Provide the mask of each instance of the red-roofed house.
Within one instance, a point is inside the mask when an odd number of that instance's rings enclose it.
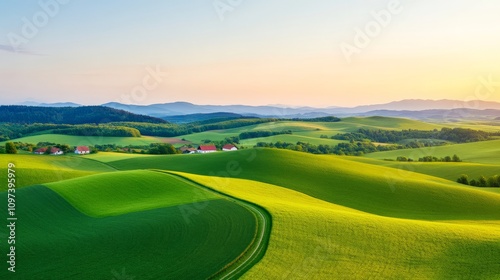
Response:
[[[52,147],[51,150],[51,155],[61,155],[65,153],[60,149],[55,147]]]
[[[227,144],[223,146],[222,150],[225,151],[234,151],[238,150],[237,147],[231,144]]]
[[[37,155],[45,154],[45,152],[46,152],[48,148],[44,147],[40,148],[39,148],[34,151],[34,154],[39,154]]]
[[[77,154],[89,154],[90,152],[90,151],[89,147],[85,146],[80,146],[76,147],[76,148],[74,153]]]
[[[200,145],[198,148],[197,152],[200,153],[207,153],[216,152],[217,150],[215,145]]]
[[[58,148],[54,147],[51,147],[50,154],[53,155],[60,155],[64,154],[63,151]],[[48,148],[46,147],[41,147],[43,148],[39,148],[34,151],[34,154],[39,154],[37,155],[45,154],[47,152]]]

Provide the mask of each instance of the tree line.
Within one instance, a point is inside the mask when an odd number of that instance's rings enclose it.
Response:
[[[285,149],[316,154],[329,154],[344,155],[361,156],[365,154],[380,151],[386,151],[395,150],[403,147],[394,145],[375,145],[368,141],[352,143],[340,143],[336,145],[323,145],[325,144],[316,145],[309,143],[302,142],[292,143],[278,141],[274,143],[260,142],[255,145],[255,147],[276,148],[281,149]]]
[[[97,125],[93,124],[81,125],[59,124],[41,124],[37,123],[33,124],[24,124],[0,123],[0,141],[6,141],[30,135],[36,133],[48,133],[83,136],[103,136],[126,137],[140,137],[141,133],[136,129],[129,127],[105,124]]]
[[[268,137],[273,136],[287,134],[292,134],[292,131],[290,130],[284,130],[282,131],[249,131],[240,133],[238,137],[240,140],[247,139],[264,137]]]
[[[474,142],[488,140],[495,134],[482,131],[462,128],[443,128],[440,130],[435,129],[430,131],[420,130],[411,130],[413,129],[399,131],[393,130],[381,130],[365,129],[361,128],[354,132],[339,134],[332,136],[332,139],[352,141],[359,141],[368,140],[381,143],[395,143],[409,139],[436,139],[460,143]],[[425,145],[432,146],[436,144],[429,140]]]
[[[462,160],[455,154],[452,156],[448,156],[437,158],[439,157],[431,156],[425,156],[418,159],[418,162],[462,162]],[[404,162],[414,162],[414,159],[403,156],[400,156],[396,158],[397,161]]]
[[[462,174],[457,180],[457,182],[462,184],[467,185],[478,187],[486,187],[499,188],[500,186],[500,175],[495,175],[490,177],[480,176],[477,180],[473,179],[469,181],[469,176],[465,174]]]

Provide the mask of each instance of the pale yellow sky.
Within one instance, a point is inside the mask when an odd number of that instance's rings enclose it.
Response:
[[[246,104],[250,105],[285,104],[296,106],[352,106],[387,102],[405,99],[444,99],[500,101],[500,16],[500,1],[394,1],[309,1],[304,3],[285,1],[247,1],[220,17],[213,7],[201,0],[164,2],[151,1],[126,3],[111,1],[105,3],[76,1],[64,7],[27,42],[16,46],[20,52],[13,52],[10,40],[0,41],[0,104],[28,101],[57,102],[69,101],[84,104],[99,104],[110,102],[144,104],[186,101],[198,104]],[[40,8],[35,0],[22,5],[12,2],[0,4],[0,32],[12,39],[12,34],[23,35],[22,17],[28,17]],[[476,89],[482,86],[481,77],[492,82],[486,94],[476,95]],[[342,47],[347,45],[357,50],[348,56]],[[358,44],[360,36],[367,36],[369,42],[363,45]],[[374,14],[389,16],[384,24]],[[151,74],[152,69],[159,69],[160,74]]]

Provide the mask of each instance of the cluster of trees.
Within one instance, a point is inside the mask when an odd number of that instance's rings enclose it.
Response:
[[[176,154],[180,152],[171,144],[169,143],[152,143],[154,144],[150,144],[149,148],[147,149],[146,153],[151,154]]]
[[[440,131],[436,129],[431,131],[417,130],[411,130],[413,129],[399,131],[391,130],[360,129],[356,132],[338,134],[331,137],[332,139],[354,141],[358,141],[369,140],[374,142],[387,143],[395,143],[409,139],[436,139],[450,141],[458,143],[464,143],[488,140],[492,134],[483,131],[460,128],[442,128]],[[433,146],[437,144],[431,141],[423,143],[424,146]],[[436,142],[441,145],[442,141]]]
[[[250,131],[244,132],[239,134],[238,138],[242,140],[243,139],[247,139],[263,137],[268,137],[277,135],[288,134],[292,134],[292,131],[290,130],[285,130],[283,131]]]
[[[447,156],[439,158],[434,156],[425,156],[421,158],[418,159],[419,162],[461,162],[462,160],[455,154],[452,156]],[[411,158],[408,158],[404,156],[400,156],[396,158],[397,161],[404,162],[411,162],[415,161]]]
[[[336,145],[322,145],[324,144],[317,145],[301,142],[297,142],[296,144],[279,141],[273,143],[260,142],[254,147],[262,147],[273,148],[286,149],[316,154],[325,154],[348,155],[360,156],[366,153],[370,153],[380,151],[388,151],[398,149],[398,146],[394,145],[377,145],[377,146],[372,143],[367,141],[354,143],[340,143]]]
[[[488,178],[484,176],[480,176],[477,180],[473,179],[469,181],[469,176],[465,174],[462,174],[457,180],[457,182],[466,185],[474,186],[479,187],[492,187],[499,188],[500,186],[500,175],[495,175]]]
[[[27,124],[5,123],[0,123],[0,141],[7,141],[13,139],[20,138],[30,134],[42,132],[44,131],[51,132],[55,129],[61,129],[70,128],[73,126],[71,125],[44,124],[37,123],[33,124]]]
[[[83,136],[103,136],[126,137],[140,137],[141,135],[137,129],[123,126],[109,125],[88,125],[50,124],[24,124],[0,123],[0,141],[6,141],[30,135],[36,133],[50,133]]]
[[[14,143],[12,142],[7,142],[4,149],[1,149],[4,151],[0,151],[0,152],[8,154],[17,154],[17,149]]]
[[[140,137],[141,133],[137,129],[128,127],[121,126],[99,125],[76,125],[69,128],[64,128],[54,129],[52,133],[59,134],[71,135],[84,136],[99,136],[122,137]]]
[[[306,119],[301,119],[297,118],[291,119],[289,120],[296,121],[313,122],[337,122],[341,121],[341,119],[333,116],[327,116],[325,117],[321,117]]]
[[[71,124],[81,124],[119,122],[137,122],[160,123],[166,123],[166,121],[161,119],[148,116],[135,114],[125,111],[102,106],[65,107],[46,107],[24,106],[0,106],[0,119],[2,122],[27,124],[36,123]]]

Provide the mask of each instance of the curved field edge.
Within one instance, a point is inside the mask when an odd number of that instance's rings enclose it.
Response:
[[[210,279],[238,279],[243,275],[263,258],[267,249],[272,228],[272,217],[269,212],[257,204],[243,200],[212,188],[206,185],[201,184],[182,173],[162,170],[156,170],[156,172],[166,173],[170,175],[175,176],[199,187],[222,196],[246,208],[251,212],[252,212],[257,222],[257,226],[252,243],[233,261],[229,263],[222,269],[210,277]]]
[[[377,216],[325,202],[295,191],[277,186],[249,180],[226,178],[222,180],[209,176],[179,173],[199,183],[228,194],[260,205],[269,211],[273,218],[273,229],[266,254],[263,259],[244,275],[242,279],[438,279],[496,279],[500,277],[500,264],[497,260],[500,256],[500,221],[489,221],[484,225],[481,220],[469,221],[442,221],[438,222],[410,220]]]
[[[256,226],[253,215],[245,208],[226,199],[220,199],[129,213],[117,216],[96,218],[87,216],[80,212],[54,191],[44,186],[34,186],[17,190],[17,215],[19,222],[16,226],[18,241],[16,253],[20,261],[16,269],[16,276],[20,279],[109,279],[124,271],[131,277],[143,279],[187,278],[191,279],[208,278],[234,259],[251,243]],[[5,269],[0,272],[0,278],[9,279],[12,274]],[[198,210],[197,214],[184,211],[186,208]],[[6,200],[7,192],[1,192],[0,199]],[[0,209],[0,215],[7,216],[6,209]]]

